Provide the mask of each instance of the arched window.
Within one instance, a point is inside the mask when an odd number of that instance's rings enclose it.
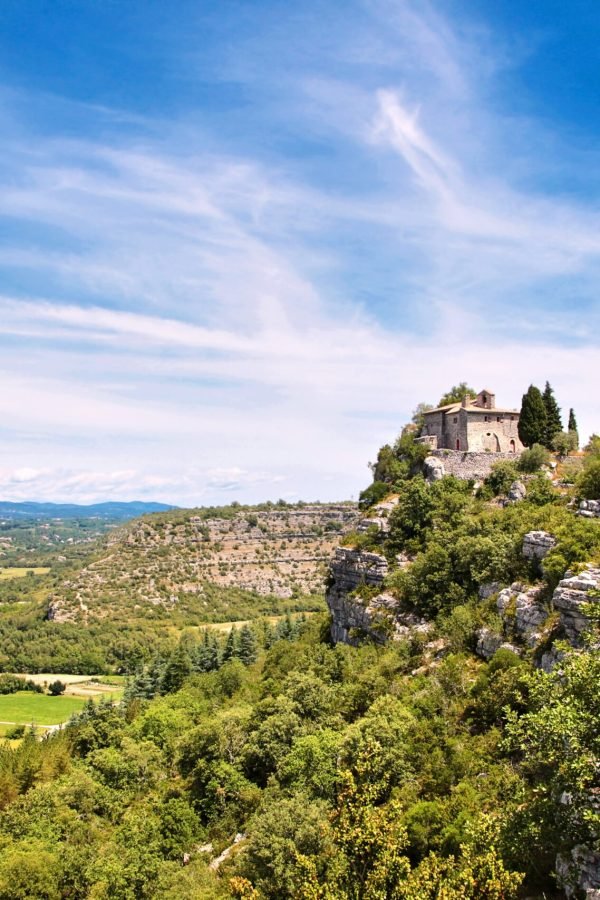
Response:
[[[516,446],[515,441],[511,439],[510,444],[510,451],[511,453],[515,453],[516,451]]]

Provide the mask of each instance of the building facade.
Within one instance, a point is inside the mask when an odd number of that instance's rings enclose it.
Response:
[[[486,451],[497,453],[521,453],[524,449],[518,434],[519,411],[496,407],[495,394],[487,390],[481,390],[475,399],[467,396],[463,401],[436,408],[424,414],[424,422],[420,437],[420,441],[429,445],[433,449],[442,449],[477,452]]]

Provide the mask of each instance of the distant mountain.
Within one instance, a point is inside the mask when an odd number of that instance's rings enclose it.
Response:
[[[129,502],[106,502],[88,505],[0,501],[0,518],[21,519],[53,519],[98,518],[106,520],[125,521],[150,513],[162,512],[178,508],[171,505],[154,502],[135,501]]]

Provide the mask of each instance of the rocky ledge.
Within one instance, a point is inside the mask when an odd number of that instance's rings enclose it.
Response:
[[[383,593],[368,602],[353,594],[361,585],[370,588],[381,586],[388,572],[388,563],[385,557],[379,554],[347,548],[337,548],[330,564],[329,583],[326,598],[332,617],[331,635],[334,642],[357,643],[356,631],[361,631],[382,642],[387,638],[377,626],[377,620],[381,620],[382,612],[390,610],[396,602],[392,596]]]
[[[574,646],[581,646],[584,633],[590,628],[590,618],[586,609],[594,598],[594,594],[600,594],[600,568],[589,565],[576,575],[568,573],[555,590],[552,601],[554,609],[560,613],[561,623],[567,638]]]
[[[384,580],[388,572],[388,561],[382,554],[347,548],[338,548],[330,564],[329,582],[326,597],[332,618],[331,633],[333,641],[355,644],[367,636],[379,643],[404,637],[413,632],[428,632],[432,627],[431,623],[413,613],[401,609],[395,597],[383,589]],[[359,594],[363,587],[364,595]]]

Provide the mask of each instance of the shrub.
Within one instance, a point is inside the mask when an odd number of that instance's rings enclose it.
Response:
[[[521,455],[517,464],[519,471],[523,472],[532,473],[538,470],[549,462],[549,454],[545,447],[540,444],[535,444],[529,449],[524,451]]]
[[[552,448],[562,457],[568,456],[569,453],[577,449],[577,445],[578,441],[577,437],[577,433],[572,431],[566,432],[562,431],[555,434],[552,439]]]
[[[512,484],[518,477],[518,473],[517,466],[512,461],[506,460],[500,460],[494,464],[490,473],[485,480],[485,485],[490,487],[495,497],[496,495],[509,493],[508,492]]]
[[[49,694],[53,696],[58,696],[64,693],[67,685],[59,680],[57,680],[49,684],[48,689]]]
[[[537,506],[542,506],[554,502],[558,499],[557,495],[553,486],[549,479],[542,474],[538,475],[529,482],[527,488],[527,500]]]
[[[576,484],[578,495],[585,499],[600,499],[600,458],[596,457],[592,457],[578,478]]]
[[[359,498],[359,507],[361,510],[365,510],[384,499],[390,491],[390,485],[382,481],[374,481],[371,485],[360,493]]]

